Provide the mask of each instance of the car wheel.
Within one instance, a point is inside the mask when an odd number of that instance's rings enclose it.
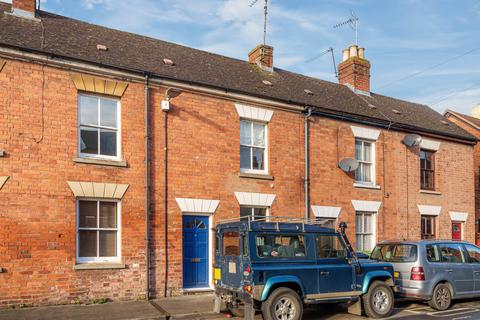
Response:
[[[302,302],[300,298],[296,292],[288,288],[276,288],[272,293],[266,301],[262,305],[262,313],[265,320],[298,320],[302,319],[303,313],[303,306]]]
[[[392,290],[387,284],[381,281],[374,281],[370,286],[366,294],[363,295],[362,298],[364,309],[367,316],[371,318],[383,318],[389,316],[393,310],[394,302],[394,298]]]
[[[243,308],[239,307],[238,304],[234,306],[232,303],[227,303],[226,306],[229,311],[233,316],[243,318],[245,313]]]
[[[429,306],[434,309],[437,310],[441,311],[446,310],[450,307],[452,300],[452,295],[450,289],[448,285],[444,283],[440,284],[438,284],[435,288],[433,292],[432,299],[428,301]]]

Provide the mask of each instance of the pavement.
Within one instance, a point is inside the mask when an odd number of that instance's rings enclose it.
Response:
[[[220,314],[212,314],[213,300],[213,294],[204,294],[202,295],[191,295],[148,301],[113,302],[94,305],[71,305],[0,310],[0,320],[88,320],[92,319],[113,320],[173,320],[177,319],[192,320],[215,320],[232,318],[225,310]],[[480,299],[472,300],[457,300],[449,310],[440,312],[430,309],[427,304],[420,303],[402,302],[396,303],[394,314],[388,319],[415,320],[480,320]],[[323,304],[305,308],[303,320],[359,320],[367,318],[348,314],[346,304]],[[262,320],[261,314],[257,314],[256,319]]]

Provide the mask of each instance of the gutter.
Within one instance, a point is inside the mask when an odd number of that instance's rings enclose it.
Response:
[[[34,49],[26,49],[14,46],[10,46],[0,45],[0,56],[13,58],[18,60],[31,61],[37,61],[57,66],[70,71],[85,72],[97,75],[120,77],[133,82],[145,83],[143,76],[146,71],[120,67],[52,54],[48,54]],[[209,95],[219,96],[234,101],[240,101],[269,106],[291,112],[303,112],[305,109],[305,105],[296,103],[290,101],[274,100],[271,98],[232,90],[225,88],[216,87],[198,83],[181,81],[163,76],[155,75],[155,79],[150,78],[150,84],[156,84],[160,86],[176,87],[181,89],[203,93]],[[447,133],[440,133],[435,131],[404,124],[400,125],[397,123],[391,127],[397,130],[425,134],[442,139],[472,145],[476,144],[476,140]],[[373,121],[362,120],[353,114],[344,116],[345,114],[339,115],[326,111],[320,111],[326,108],[316,108],[312,115],[320,115],[328,118],[344,120],[382,128],[387,128],[386,122],[380,120],[376,121],[371,118]]]

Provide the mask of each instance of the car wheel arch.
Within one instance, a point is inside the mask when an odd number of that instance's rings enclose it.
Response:
[[[454,287],[450,282],[451,281],[445,280],[440,280],[435,283],[435,284],[432,288],[432,296],[433,294],[433,290],[440,284],[446,284],[448,287],[450,291],[452,298],[452,300],[455,296],[455,292]]]
[[[270,284],[269,286],[265,288],[264,292],[263,292],[261,300],[263,301],[267,300],[271,293],[278,288],[283,287],[291,289],[297,293],[301,299],[304,295],[302,285],[297,281],[278,281],[280,282],[275,282]]]
[[[394,281],[392,277],[388,272],[384,272],[378,273],[374,271],[375,274],[371,274],[371,275],[367,273],[367,275],[364,279],[368,280],[364,282],[362,288],[362,294],[365,294],[370,286],[374,281],[380,281],[385,282],[388,286],[393,287],[394,285]]]

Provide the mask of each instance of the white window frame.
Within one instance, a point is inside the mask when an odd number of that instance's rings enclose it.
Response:
[[[359,232],[358,225],[356,224],[355,236],[356,244],[356,251],[360,251],[365,252],[365,244],[366,243],[362,242],[362,248],[359,247],[359,243],[357,243],[357,235],[361,235],[363,239],[366,236],[370,235],[371,237],[370,246],[372,251],[376,243],[376,216],[377,212],[371,211],[364,211],[358,210],[356,211],[355,212],[355,224],[357,221],[357,215],[361,214],[362,216],[362,229],[364,230],[363,224],[365,219],[364,218],[365,215],[370,215],[371,226],[371,232],[368,233],[364,232]]]
[[[76,259],[77,263],[92,263],[113,262],[120,263],[122,258],[121,254],[122,250],[122,245],[121,241],[122,237],[121,202],[120,200],[107,199],[87,198],[82,198],[76,200]],[[117,256],[113,257],[79,257],[79,231],[81,230],[108,230],[117,231]],[[117,228],[79,228],[79,201],[97,201],[97,225],[99,220],[99,202],[115,202],[117,205]],[[99,250],[98,248],[99,244],[98,233],[97,234],[97,255]]]
[[[241,143],[241,123],[244,122],[249,122],[249,123],[262,125],[265,127],[264,134],[264,155],[263,159],[264,163],[264,170],[252,169],[246,169],[241,167],[241,159],[240,162],[240,172],[245,173],[262,174],[267,175],[269,171],[269,165],[268,167],[269,162],[268,151],[268,123],[254,120],[241,118],[240,121],[240,147],[244,146],[250,148],[262,148],[262,147],[251,145],[245,145]],[[253,167],[253,157],[251,152],[250,157],[250,167]],[[251,125],[251,136],[253,140],[253,125]],[[240,158],[241,156],[241,150],[240,152]]]
[[[370,185],[375,186],[376,184],[376,142],[368,139],[365,139],[356,137],[355,140],[355,146],[358,140],[359,141],[363,144],[362,145],[361,151],[363,156],[364,150],[364,144],[365,142],[370,143],[371,146],[370,151],[371,152],[370,157],[371,161],[367,161],[355,159],[359,162],[359,167],[361,163],[370,164],[371,170],[370,168],[371,181],[365,181],[357,180],[356,171],[355,174],[355,184],[364,185]]]
[[[80,93],[77,99],[77,134],[78,154],[80,158],[92,158],[110,160],[120,161],[122,158],[121,151],[122,153],[121,142],[122,129],[121,116],[121,100],[111,97],[107,97],[100,95]],[[117,128],[103,126],[81,125],[81,107],[80,105],[81,97],[93,97],[98,99],[98,116],[100,120],[100,100],[103,99],[114,101],[117,103]],[[103,155],[99,154],[81,153],[81,126],[92,128],[112,130],[117,130],[117,139],[116,143],[117,145],[116,156]],[[100,133],[98,136],[98,147],[100,153]]]
[[[251,209],[251,213],[252,221],[256,220],[252,217],[254,217],[254,209],[266,209],[265,218],[266,216],[266,221],[270,220],[268,218],[270,215],[270,208],[265,206],[256,206],[244,205],[240,205],[240,210],[242,207],[245,208]]]

